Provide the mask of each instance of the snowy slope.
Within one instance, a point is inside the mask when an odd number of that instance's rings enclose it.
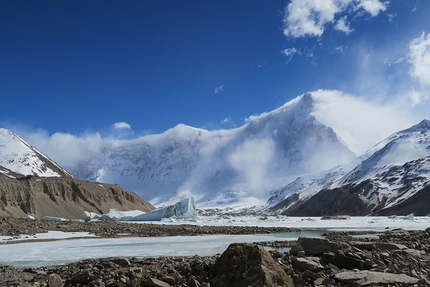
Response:
[[[338,192],[342,190],[357,194],[369,212],[375,212],[398,205],[405,200],[412,197],[430,184],[430,121],[424,120],[418,124],[410,128],[396,133],[381,142],[354,161],[347,165],[311,176],[300,178],[281,189],[274,191],[268,203],[270,207],[280,208],[284,212],[295,208],[299,205],[310,201],[313,197],[323,190],[329,195],[329,190]],[[366,188],[357,188],[361,186]]]
[[[66,176],[71,177],[72,175],[51,160],[19,136],[5,129],[0,128],[0,165],[6,169],[1,169],[0,172],[11,177],[15,176],[6,170],[7,169],[15,173],[23,175],[36,175],[42,177],[55,177]]]
[[[135,192],[155,205],[171,203],[190,196],[194,196],[198,207],[240,206],[262,204],[270,197],[269,191],[280,187],[300,176],[325,170],[350,161],[356,157],[338,138],[333,130],[317,121],[312,113],[314,101],[309,92],[293,100],[273,111],[249,118],[247,124],[236,129],[211,131],[189,127],[181,124],[161,134],[147,136],[130,141],[107,143],[102,147],[100,152],[92,155],[77,165],[66,168],[79,178],[120,184],[126,188]]]

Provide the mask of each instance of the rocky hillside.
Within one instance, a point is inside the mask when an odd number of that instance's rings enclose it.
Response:
[[[24,217],[28,214],[38,218],[45,216],[53,216],[71,219],[81,219],[84,211],[90,211],[100,213],[106,213],[112,208],[116,208],[122,210],[136,210],[149,211],[155,209],[152,205],[146,202],[136,195],[114,184],[97,183],[75,179],[70,177],[53,177],[49,178],[33,176],[24,176],[8,171],[9,175],[14,175],[15,179],[0,173],[0,216]],[[0,168],[4,171],[8,170],[3,167]]]

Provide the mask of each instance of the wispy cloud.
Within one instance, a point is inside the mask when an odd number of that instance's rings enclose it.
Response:
[[[216,93],[214,94],[217,94],[223,91],[224,84],[223,86],[223,84],[221,85],[217,87],[216,87],[214,92]]]
[[[333,128],[340,137],[355,153],[360,154],[388,136],[393,133],[417,123],[421,120],[420,115],[416,114],[414,115],[412,110],[402,105],[398,102],[394,101],[388,103],[384,102],[380,102],[376,99],[372,99],[368,97],[353,95],[349,95],[337,90],[320,90],[312,92],[312,96],[315,101],[314,112],[315,117],[321,122]]]
[[[224,124],[228,124],[232,122],[232,121],[231,117],[227,117],[225,118],[219,123]]]
[[[283,54],[287,57],[287,63],[291,61],[295,54],[300,54],[300,51],[295,48],[287,48],[285,49],[284,49],[280,52]]]
[[[292,0],[285,9],[284,20],[284,34],[289,37],[297,38],[299,37],[314,36],[319,37],[323,35],[326,26],[330,25],[335,26],[335,28],[348,34],[352,31],[348,26],[347,16],[341,16],[342,12],[351,11],[355,11],[356,15],[360,15],[363,11],[369,13],[373,18],[381,12],[386,10],[389,2],[382,2],[378,0]]]
[[[340,18],[336,23],[334,27],[337,30],[344,32],[346,34],[348,34],[352,32],[354,30],[349,27],[349,22],[347,20],[347,16],[343,16],[345,17]]]
[[[131,128],[130,124],[129,124],[125,122],[117,122],[115,123],[111,126],[115,129],[126,129],[130,130]]]

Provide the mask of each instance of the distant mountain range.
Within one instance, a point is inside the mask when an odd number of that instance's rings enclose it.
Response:
[[[307,93],[270,112],[251,117],[243,127],[227,130],[209,131],[186,126],[181,124],[161,134],[147,136],[128,141],[106,141],[100,149],[82,161],[64,170],[22,139],[8,131],[0,128],[0,173],[10,177],[15,177],[14,173],[37,175],[43,177],[79,178],[90,181],[116,183],[138,194],[155,205],[169,204],[190,196],[195,198],[197,207],[204,208],[242,207],[254,207],[261,211],[286,214],[312,216],[339,214],[361,215],[374,214],[404,214],[413,213],[424,215],[430,214],[429,182],[430,178],[430,122],[426,120],[408,129],[396,133],[358,157],[346,146],[333,129],[319,122],[313,114],[315,102],[312,93]]]

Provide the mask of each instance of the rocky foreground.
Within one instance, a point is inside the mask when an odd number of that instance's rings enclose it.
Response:
[[[376,240],[352,238],[348,233],[330,233],[325,239],[319,238],[302,237],[296,242],[273,242],[269,245],[280,247],[291,246],[291,250],[285,253],[275,249],[268,251],[263,247],[267,243],[249,244],[243,243],[231,244],[225,252],[212,257],[190,257],[130,258],[115,258],[91,259],[60,266],[20,269],[0,265],[0,286],[47,286],[51,287],[70,286],[128,287],[149,286],[209,286],[213,287],[224,286],[430,286],[430,228],[424,231],[416,231],[394,230],[385,232]]]

